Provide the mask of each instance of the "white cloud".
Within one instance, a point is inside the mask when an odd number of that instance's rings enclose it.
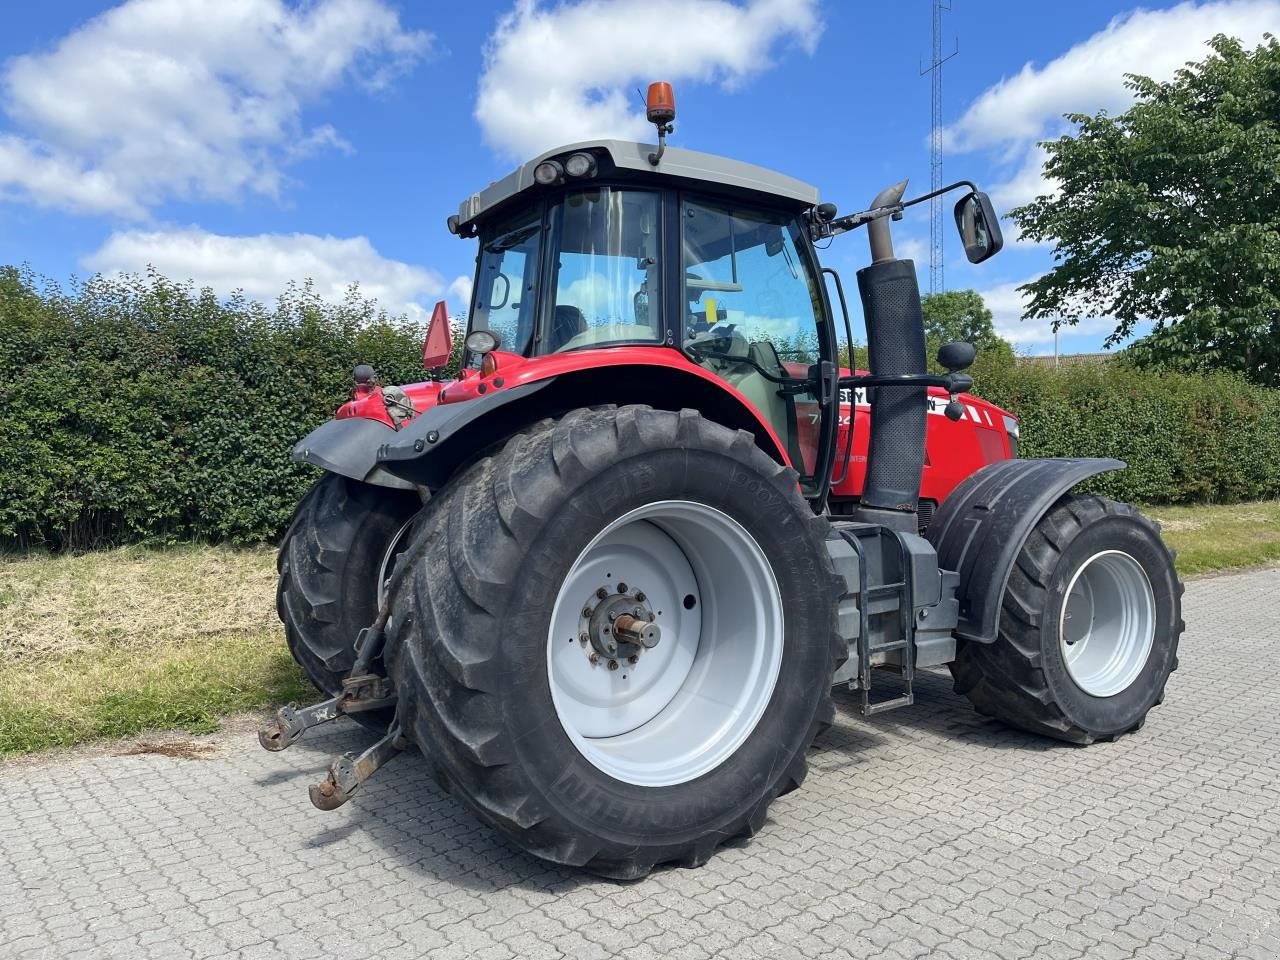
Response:
[[[978,292],[985,304],[993,312],[995,332],[1023,352],[1039,353],[1055,342],[1051,319],[1021,320],[1029,298],[1017,288],[1031,282],[1041,275],[1035,275],[1019,281],[1005,283]],[[1077,335],[1096,336],[1100,340],[1113,331],[1115,324],[1114,320],[1104,317],[1085,317],[1073,326],[1061,327],[1061,337]]]
[[[473,282],[472,277],[468,275],[459,275],[448,285],[447,296],[451,303],[451,309],[455,315],[465,314],[469,311],[472,296]]]
[[[822,28],[815,0],[747,0],[743,4],[721,0],[582,0],[546,8],[534,0],[520,0],[500,21],[486,48],[485,67],[479,83],[476,116],[489,143],[503,153],[523,159],[560,144],[596,138],[646,139],[653,135],[635,95],[635,86],[657,79],[717,82],[729,88],[770,67],[774,46],[787,40],[812,53]]]
[[[1063,113],[1120,112],[1132,102],[1132,93],[1124,85],[1124,74],[1137,73],[1160,81],[1171,79],[1177,69],[1210,53],[1205,43],[1220,32],[1239,38],[1249,47],[1261,41],[1264,32],[1280,33],[1280,0],[1225,0],[1207,3],[1184,2],[1165,10],[1139,10],[1113,19],[1105,28],[1042,67],[1027,63],[1018,74],[1008,77],[984,91],[944,133],[947,149],[957,152],[993,150],[1017,169],[1010,179],[991,190],[1002,212],[1051,189],[1041,175],[1043,155],[1034,142],[1059,135],[1065,128]]]
[[[0,197],[77,211],[137,217],[164,199],[232,199],[247,190],[275,197],[283,180],[281,165],[314,150],[345,144],[330,125],[306,126],[303,107],[351,78],[368,89],[379,89],[429,48],[430,36],[402,29],[397,14],[381,0],[322,0],[293,7],[278,0],[126,0],[62,38],[51,50],[12,58],[0,78],[7,114],[24,135],[0,139]]]
[[[239,288],[251,299],[271,303],[292,280],[312,279],[315,291],[325,299],[340,303],[352,282],[358,282],[362,295],[375,298],[389,312],[407,314],[411,320],[426,321],[432,302],[446,292],[445,282],[437,272],[383,257],[364,236],[348,238],[302,234],[267,234],[239,237],[214,234],[193,227],[158,231],[120,231],[112,233],[101,248],[83,260],[87,268],[107,274],[144,271],[149,264],[165,276],[213,288],[222,297]]]

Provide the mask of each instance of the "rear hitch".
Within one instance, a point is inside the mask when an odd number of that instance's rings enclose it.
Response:
[[[343,680],[343,692],[338,696],[304,708],[291,704],[281,707],[273,720],[260,729],[258,735],[261,746],[270,752],[280,752],[298,741],[307,730],[333,720],[340,716],[391,706],[397,701],[389,679],[373,674],[364,674]]]
[[[321,810],[333,810],[347,802],[363,782],[370,778],[377,770],[406,746],[397,723],[381,738],[360,754],[346,753],[332,763],[325,779],[309,787],[309,796],[314,806]]]
[[[340,714],[337,706],[339,698],[334,697],[303,709],[292,703],[282,707],[278,710],[274,719],[259,730],[258,736],[261,746],[268,751],[277,752],[282,751],[297,741],[307,729],[332,720]]]

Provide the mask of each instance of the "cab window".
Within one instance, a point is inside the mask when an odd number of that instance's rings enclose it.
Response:
[[[814,473],[819,448],[821,417],[814,366],[820,361],[819,319],[822,315],[819,288],[798,248],[796,223],[789,216],[686,199],[681,208],[685,312],[685,350],[693,359],[743,393],[787,444],[793,462],[804,475]]]
[[[532,211],[500,225],[482,241],[480,260],[470,330],[490,330],[498,337],[501,349],[525,355],[530,346],[535,325],[542,228],[541,211]]]
[[[660,302],[658,254],[660,200],[656,192],[600,186],[567,194],[549,211],[554,247],[544,347],[539,352],[550,353],[622,343],[652,343],[661,340],[658,306]]]

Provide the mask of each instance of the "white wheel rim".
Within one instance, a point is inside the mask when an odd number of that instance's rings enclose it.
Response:
[[[387,582],[392,572],[394,560],[400,549],[402,542],[416,517],[410,517],[397,531],[390,540],[379,566],[377,584],[377,606],[380,610],[386,600]]]
[[[630,511],[604,528],[579,555],[557,595],[548,635],[548,678],[558,720],[579,752],[598,769],[621,781],[642,786],[663,786],[687,782],[712,770],[731,757],[753,731],[773,695],[782,658],[784,621],[780,592],[770,564],[754,538],[735,519],[707,505],[686,501],[661,501]],[[616,600],[619,594],[644,596],[638,604],[662,631],[658,645],[640,651],[634,663],[615,658],[616,670],[584,640],[585,611]]]
[[[1088,559],[1074,574],[1067,591],[1059,623],[1060,649],[1069,674],[1078,687],[1090,695],[1103,698],[1121,693],[1134,682],[1147,662],[1154,643],[1155,623],[1155,601],[1150,581],[1141,565],[1126,552],[1112,550],[1098,553]]]

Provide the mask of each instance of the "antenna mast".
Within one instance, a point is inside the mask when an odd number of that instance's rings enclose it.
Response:
[[[920,75],[930,74],[932,83],[931,98],[931,120],[930,137],[931,191],[938,191],[943,186],[942,119],[943,88],[942,83],[942,65],[958,53],[958,44],[951,54],[942,56],[942,13],[952,11],[951,0],[931,0],[932,12],[932,51],[929,67],[920,67]],[[943,198],[935,195],[930,201],[930,293],[941,293],[944,289],[944,239]]]

